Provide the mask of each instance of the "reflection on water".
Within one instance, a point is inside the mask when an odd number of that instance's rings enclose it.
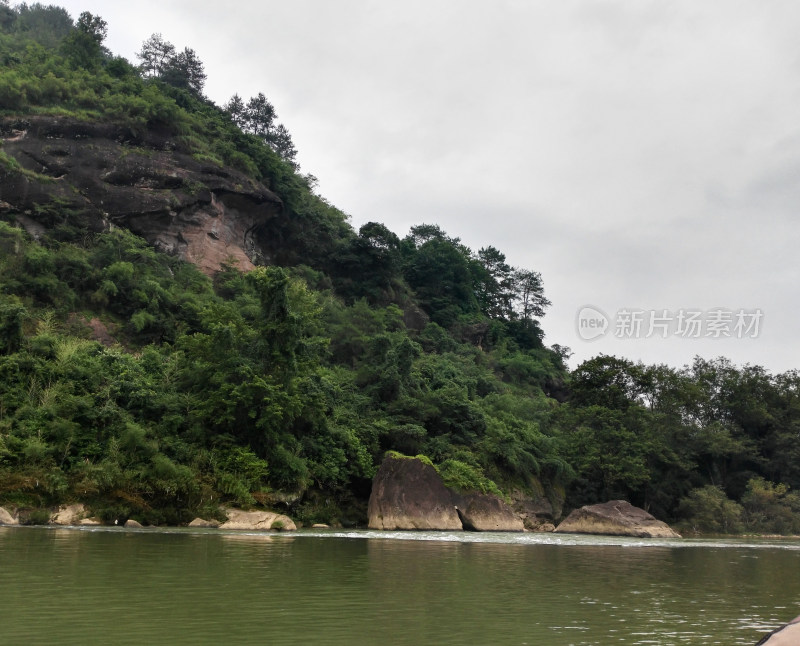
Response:
[[[800,542],[748,540],[668,541],[530,534],[475,534],[303,531],[294,534],[228,533],[212,530],[162,530],[0,528],[0,602],[3,644],[64,643],[279,644],[490,644],[604,645],[611,644],[754,644],[762,634],[800,613]]]

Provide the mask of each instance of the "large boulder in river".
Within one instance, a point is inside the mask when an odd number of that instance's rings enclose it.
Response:
[[[62,525],[78,525],[82,519],[86,518],[86,511],[84,505],[80,503],[65,506],[61,506],[56,513],[51,516],[50,521],[51,524]]]
[[[523,521],[503,500],[493,495],[477,493],[463,494],[456,498],[458,514],[465,530],[482,531],[525,531]]]
[[[293,531],[297,529],[296,524],[287,516],[273,512],[265,511],[246,511],[235,509],[227,509],[225,512],[227,516],[228,520],[218,527],[225,530],[276,530]]]
[[[387,456],[375,475],[368,505],[368,526],[372,529],[397,530],[462,530],[462,524],[457,513],[453,494],[444,484],[441,478],[433,466],[417,458]]]
[[[656,519],[647,512],[623,500],[617,500],[599,504],[586,506],[574,511],[556,528],[554,532],[563,533],[596,534],[657,538],[681,538],[678,534],[663,522]]]
[[[4,507],[0,507],[0,525],[17,525],[19,524],[18,520],[11,515]]]

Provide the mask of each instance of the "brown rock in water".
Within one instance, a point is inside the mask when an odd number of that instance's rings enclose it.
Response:
[[[58,525],[75,525],[80,524],[80,521],[85,518],[86,514],[85,506],[79,503],[60,507],[58,511],[50,517],[50,523]]]
[[[227,509],[226,513],[228,520],[218,527],[224,530],[274,530],[293,531],[297,529],[296,524],[287,516],[273,512],[265,511],[246,511],[235,509]]]
[[[389,456],[385,458],[374,478],[368,506],[369,528],[389,530],[462,530],[462,525],[456,510],[452,492],[446,488],[436,470],[430,465],[416,458],[398,458]]]
[[[19,524],[18,520],[11,515],[12,514],[5,509],[6,508],[0,507],[0,525],[17,525]]]
[[[215,520],[208,520],[197,517],[191,521],[188,525],[188,527],[199,528],[216,528],[220,526],[220,522]]]
[[[574,511],[554,530],[558,533],[570,533],[612,535],[656,538],[681,538],[678,534],[663,522],[656,519],[645,511],[632,505],[623,499],[605,503],[587,506]]]
[[[124,524],[125,529],[126,528],[143,528],[143,525],[139,523],[139,522],[132,519],[128,519]]]
[[[476,493],[462,495],[457,497],[457,512],[465,530],[482,531],[513,531],[522,532],[525,528],[523,522],[504,501],[493,495]]]

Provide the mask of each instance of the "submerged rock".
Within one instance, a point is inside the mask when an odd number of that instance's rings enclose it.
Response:
[[[452,492],[446,487],[436,470],[430,465],[419,459],[387,456],[375,475],[368,505],[368,526],[372,529],[395,530],[462,530],[462,524],[457,512]]]
[[[795,646],[800,643],[800,615],[792,621],[780,628],[767,635],[755,645],[757,646]]]
[[[463,529],[477,531],[515,531],[520,532],[525,530],[523,521],[504,501],[493,495],[474,493],[457,497],[457,512],[463,525]]]
[[[18,520],[11,515],[12,514],[5,509],[6,508],[0,507],[0,525],[17,525],[19,524]]]
[[[220,529],[247,530],[274,530],[293,531],[297,529],[296,524],[287,516],[273,512],[265,511],[246,511],[235,509],[227,509],[226,513],[228,520],[219,526]]]
[[[586,506],[574,511],[554,530],[558,533],[571,533],[613,535],[656,538],[680,538],[680,535],[663,522],[656,519],[647,512],[623,500],[617,500],[599,504]]]

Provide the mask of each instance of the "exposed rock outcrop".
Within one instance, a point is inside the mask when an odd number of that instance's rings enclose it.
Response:
[[[373,529],[396,530],[431,530],[524,531],[523,521],[504,501],[493,495],[478,493],[459,493],[447,488],[436,470],[429,464],[417,458],[390,456],[385,458],[374,479],[368,506],[368,526]]]
[[[758,642],[755,646],[797,646],[800,642],[800,615],[787,624],[767,635]]]
[[[462,522],[463,529],[477,531],[513,531],[522,532],[525,528],[522,519],[502,500],[496,496],[477,493],[472,493],[456,497],[457,507],[457,512]]]
[[[600,504],[585,506],[572,512],[554,531],[560,533],[598,534],[656,538],[680,538],[680,535],[663,522],[656,519],[647,512],[623,500],[616,500]]]
[[[50,521],[51,524],[60,525],[75,525],[79,524],[81,520],[85,518],[86,512],[84,505],[80,503],[60,507],[58,511],[51,516]]]
[[[297,529],[296,524],[287,516],[273,512],[265,511],[246,511],[235,509],[227,509],[226,513],[228,520],[219,526],[220,529],[229,530],[272,530],[293,531]]]
[[[18,525],[19,523],[18,521],[9,511],[2,507],[0,507],[0,525]]]
[[[215,520],[208,520],[201,518],[197,517],[190,522],[187,526],[194,528],[216,528],[220,526],[220,522]]]
[[[374,478],[368,506],[368,526],[372,529],[395,530],[462,530],[462,524],[457,512],[452,493],[443,483],[440,476],[432,466],[418,459],[386,456]]]
[[[141,524],[137,521],[132,519],[128,519],[124,524],[125,529],[126,528],[133,528],[137,529],[139,528],[143,528],[143,525]]]
[[[4,153],[24,171],[19,172],[0,164],[0,210],[10,213],[34,237],[59,224],[70,224],[95,233],[116,225],[130,229],[159,249],[196,264],[209,274],[231,258],[243,271],[253,267],[253,260],[264,258],[275,245],[265,225],[282,211],[282,202],[273,192],[238,171],[195,159],[192,155],[180,151],[172,137],[149,130],[142,135],[123,126],[50,116],[30,116],[23,120],[11,118],[0,119],[0,134]]]

